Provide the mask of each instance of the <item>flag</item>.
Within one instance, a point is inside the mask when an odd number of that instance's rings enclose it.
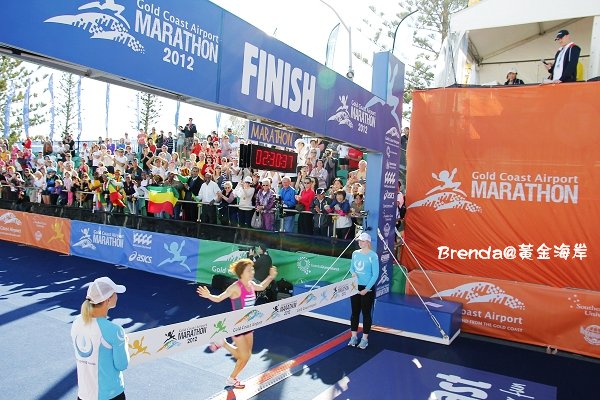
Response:
[[[179,128],[179,120],[180,108],[181,102],[179,101],[178,100],[176,104],[175,121],[175,131],[177,132],[179,131],[178,126]]]
[[[29,127],[30,123],[29,118],[30,106],[29,108],[31,80],[30,82],[29,78],[27,81],[27,85],[24,98],[23,113],[23,122],[25,134],[27,136],[29,136]]]
[[[11,105],[15,92],[15,84],[14,79],[11,83],[10,88],[7,94],[4,112],[4,138],[8,138],[10,134],[10,121]]]
[[[108,125],[109,117],[109,113],[110,93],[110,83],[106,83],[106,105],[105,126],[106,136],[108,139],[109,135],[109,130]]]
[[[328,40],[326,50],[325,62],[325,66],[332,68],[332,66],[335,52],[335,48],[340,25],[340,22],[331,30]]]
[[[109,194],[109,199],[113,206],[120,207],[125,207],[123,200],[126,196],[123,190],[122,186],[117,186],[115,181],[112,177],[108,182],[107,187]]]
[[[81,91],[82,77],[80,76],[78,81],[77,88],[77,102],[78,124],[78,131],[77,140],[79,143],[82,132],[82,120],[81,99]]]
[[[222,114],[223,113],[220,112],[216,113],[216,120],[217,132],[219,131],[221,118]]]
[[[148,200],[147,211],[154,214],[158,214],[162,212],[165,212],[172,216],[174,215],[174,207],[177,202],[179,195],[174,188],[167,186],[155,187],[157,186],[147,186],[148,196]]]
[[[53,139],[55,128],[55,113],[54,90],[54,85],[53,74],[51,74],[49,80],[48,84],[48,88],[50,96],[50,130],[49,137],[50,141],[53,141]]]

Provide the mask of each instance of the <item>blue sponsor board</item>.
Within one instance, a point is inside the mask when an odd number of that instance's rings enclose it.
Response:
[[[103,225],[72,220],[71,225],[70,252],[73,255],[114,264],[122,264],[124,260],[124,256],[127,246],[125,235],[126,228]]]
[[[213,102],[216,101],[218,68],[221,46],[220,34],[222,9],[207,1],[122,0],[108,1],[62,1],[28,0],[4,3],[0,27],[0,41],[27,51],[110,73],[146,84]]]
[[[294,149],[295,147],[294,143],[297,139],[302,138],[300,134],[283,129],[255,122],[249,121],[248,135],[248,139],[259,142]]]
[[[437,361],[416,356],[385,350],[348,375],[348,381],[352,383],[335,398],[352,399],[362,399],[373,398],[373,387],[380,387],[379,394],[385,393],[388,398],[394,398],[410,400],[437,399],[450,399],[473,400],[479,399],[496,400],[523,399],[556,400],[556,388],[538,383],[461,366]]]
[[[140,231],[130,229],[126,229],[125,235],[126,241],[126,246],[123,264],[130,267],[154,273],[191,281],[196,281],[200,240],[192,238],[176,236],[152,232]]]

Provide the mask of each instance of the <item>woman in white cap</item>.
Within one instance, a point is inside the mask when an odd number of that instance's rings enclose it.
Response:
[[[350,271],[352,275],[358,278],[358,288],[359,292],[351,297],[351,338],[348,345],[362,349],[366,349],[368,345],[368,336],[370,332],[372,323],[372,313],[375,297],[375,293],[373,289],[379,275],[379,262],[377,254],[371,248],[371,237],[368,233],[364,232],[358,236],[358,242],[360,249],[353,252],[352,257]],[[363,334],[359,343],[357,333],[361,311],[363,319]]]
[[[252,187],[253,179],[247,175],[243,180],[243,184],[235,187],[234,194],[239,200],[238,207],[239,205],[239,222],[241,227],[250,227],[251,219],[254,212],[254,207],[252,204],[252,199],[256,190]]]
[[[108,311],[116,306],[118,294],[126,292],[125,286],[115,284],[109,277],[101,277],[92,282],[88,288],[86,298],[81,307],[81,313],[74,321],[71,330],[71,335],[77,363],[78,391],[78,399],[82,400],[95,399],[103,400],[114,399],[125,399],[123,373],[129,362],[129,355],[127,349],[127,340],[123,328],[107,319]]]
[[[508,71],[507,73],[505,85],[523,85],[524,83],[522,80],[517,78],[518,71],[515,67],[511,67]]]

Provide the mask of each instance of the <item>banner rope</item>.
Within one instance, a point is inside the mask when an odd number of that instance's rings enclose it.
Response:
[[[443,339],[449,339],[449,337],[443,329],[441,325],[437,319],[433,314],[409,278],[407,274],[402,267],[400,269],[406,278],[407,281],[410,285],[428,313],[433,322],[441,334]],[[400,264],[391,250],[384,239],[383,235],[379,229],[377,229],[377,235],[382,241],[386,250],[387,250],[393,259],[396,264],[400,266]]]
[[[410,248],[400,233],[397,229],[395,229],[397,236],[401,239],[402,243],[407,249],[413,258],[416,262],[421,271],[423,272],[427,280],[428,281],[435,292],[437,297],[438,297],[443,300],[442,296],[440,296],[438,291],[419,261]],[[399,262],[398,265],[400,265]]]

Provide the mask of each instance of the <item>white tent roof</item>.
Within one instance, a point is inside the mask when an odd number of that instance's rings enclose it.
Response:
[[[557,31],[564,28],[568,29],[575,41],[582,49],[582,61],[587,72],[588,60],[595,47],[591,40],[595,16],[600,16],[600,0],[570,0],[566,2],[561,0],[483,0],[478,3],[451,16],[451,32],[468,32],[469,46],[469,58],[477,63],[481,82],[488,82],[494,79],[501,80],[506,74],[505,70],[510,66],[519,66],[520,77],[527,78],[525,83],[538,82],[547,74],[538,61],[542,58],[552,58],[558,47],[553,39]]]

